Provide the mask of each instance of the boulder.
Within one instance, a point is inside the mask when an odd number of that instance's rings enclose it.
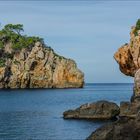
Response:
[[[106,120],[115,118],[118,114],[119,115],[120,110],[118,105],[112,102],[110,102],[102,100],[103,101],[99,101],[89,104],[85,104],[74,110],[70,110],[66,111],[63,113],[63,117],[66,119],[85,119],[102,120]]]

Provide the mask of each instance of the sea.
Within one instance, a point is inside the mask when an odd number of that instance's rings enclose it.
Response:
[[[0,140],[59,140],[84,140],[94,131],[102,125],[107,122],[102,121],[82,120],[67,120],[63,119],[63,112],[69,109],[73,109],[78,107],[83,104],[95,102],[99,100],[106,100],[115,102],[119,105],[121,101],[129,101],[131,96],[133,92],[133,84],[116,83],[100,84],[95,84],[89,83],[91,84],[85,84],[84,88],[76,89],[29,89],[9,90],[11,89],[5,90],[0,90]]]

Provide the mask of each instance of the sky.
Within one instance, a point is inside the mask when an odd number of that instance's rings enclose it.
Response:
[[[129,41],[130,37],[129,35],[131,26],[135,24],[138,18],[140,18],[140,2],[131,0],[122,1],[116,0],[109,0],[105,1],[105,0],[82,1],[78,0],[74,1],[65,1],[61,0],[49,1],[50,0],[34,1],[28,0],[22,1],[8,1],[0,0],[0,22],[2,26],[11,23],[15,24],[19,23],[24,25],[25,34],[31,35],[35,35],[44,38],[46,44],[54,49],[57,53],[66,57],[71,58],[75,60],[79,68],[84,72],[85,76],[85,83],[126,83],[133,82],[133,78],[126,76],[120,72],[119,67],[113,57],[118,48]]]

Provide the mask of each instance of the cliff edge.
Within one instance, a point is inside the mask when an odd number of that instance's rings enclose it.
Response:
[[[125,74],[126,75],[134,77],[134,93],[132,97],[132,101],[136,98],[140,98],[140,19],[139,19],[136,24],[135,26],[132,26],[130,34],[130,41],[127,45],[127,43],[120,48],[118,50],[114,55],[115,60],[116,60],[119,65],[121,72]]]
[[[20,35],[23,30],[23,25],[19,24],[16,25],[8,24],[1,30],[0,31],[0,88],[78,88],[83,87],[84,81],[84,74],[78,69],[76,64],[74,60],[68,59],[56,54],[53,50],[53,49],[47,46],[41,38],[35,37],[28,37],[25,35]]]
[[[114,55],[115,60],[116,60],[120,67],[121,72],[125,74],[126,75],[131,76],[135,77],[134,76],[136,72],[140,67],[140,20],[138,20],[136,24],[136,26],[132,26],[130,34],[130,42],[125,44],[120,48],[118,50]]]
[[[103,126],[102,126],[92,133],[87,139],[88,140],[126,140],[124,139],[131,140],[138,140],[140,137],[140,89],[140,19],[139,19],[136,24],[136,26],[134,26],[131,28],[130,37],[130,43],[127,44],[127,43],[120,48],[118,50],[114,55],[115,60],[118,62],[121,72],[125,74],[126,75],[134,77],[134,89],[132,97],[130,102],[128,101],[124,101],[120,103],[120,112],[117,121],[106,124]]]

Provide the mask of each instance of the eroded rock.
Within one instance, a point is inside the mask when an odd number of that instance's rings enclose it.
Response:
[[[69,110],[64,112],[63,115],[65,119],[89,119],[106,120],[115,118],[119,113],[120,112],[119,107],[117,104],[111,102],[105,101],[97,101],[97,102],[89,104],[85,104],[74,110]]]
[[[127,43],[120,48],[118,50],[114,55],[115,60],[116,60],[119,65],[121,72],[125,74],[130,76],[134,76],[137,71],[140,67],[140,34],[136,35],[134,33],[135,27],[134,25],[131,29],[130,36],[130,41],[127,45]]]
[[[120,107],[120,113],[119,115],[120,117],[118,121],[112,123],[106,124],[98,129],[90,135],[87,139],[88,140],[140,140],[140,30],[138,30],[139,28],[140,21],[139,19],[136,26],[138,27],[133,26],[130,33],[130,43],[124,45],[120,48],[118,50],[115,54],[114,57],[117,62],[119,65],[121,72],[125,74],[126,75],[134,77],[134,90],[133,95],[130,102],[121,102]]]
[[[4,55],[8,55],[5,59],[3,60],[7,62],[0,62],[2,63],[0,67],[0,88],[79,88],[83,87],[84,83],[84,74],[78,69],[76,64],[73,60],[65,58],[56,54],[51,48],[40,42],[36,42],[34,46],[31,48],[24,48],[19,51],[15,51],[10,49],[13,47],[9,46],[13,44],[8,43],[5,50],[2,51],[3,55],[0,57],[4,57]],[[9,53],[11,54],[12,52],[12,57],[9,56]],[[6,58],[9,57],[9,59]]]

